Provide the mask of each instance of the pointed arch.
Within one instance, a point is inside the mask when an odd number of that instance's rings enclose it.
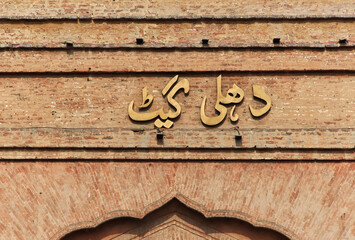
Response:
[[[217,221],[219,219],[230,219],[245,222],[255,229],[263,229],[276,232],[285,238],[298,240],[299,238],[291,231],[282,226],[272,222],[264,220],[256,219],[249,215],[240,211],[226,210],[211,210],[205,207],[205,206],[190,199],[178,192],[171,192],[160,199],[146,206],[140,210],[119,210],[107,213],[91,221],[77,223],[68,226],[62,229],[54,235],[51,239],[64,239],[68,234],[72,234],[81,230],[89,231],[93,231],[101,226],[105,226],[105,224],[110,224],[109,222],[116,219],[123,219],[135,222],[141,221],[148,217],[160,209],[163,209],[173,202],[179,202],[181,206],[191,209],[191,211],[195,211],[206,219],[213,221]],[[175,219],[175,227],[179,227],[178,224],[184,224]]]

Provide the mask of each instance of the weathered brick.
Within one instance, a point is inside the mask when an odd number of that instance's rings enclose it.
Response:
[[[151,50],[76,50],[20,50],[6,51],[0,52],[0,58],[7,60],[0,63],[0,72],[117,72],[182,72],[186,71],[191,72],[256,71],[335,71],[354,70],[355,66],[354,49],[343,49],[329,50],[324,49],[312,50],[299,49],[291,50],[276,50],[271,49],[267,50],[260,49],[251,51],[223,49],[197,50],[184,51],[172,50],[157,51]]]
[[[353,228],[355,221],[353,209],[355,166],[353,162],[326,163],[308,162],[268,163],[240,163],[236,162],[224,163],[191,163],[186,162],[174,163],[148,162],[58,162],[2,162],[0,170],[1,197],[0,212],[1,217],[0,232],[0,239],[56,239],[75,229],[93,226],[116,217],[123,216],[142,217],[175,197],[185,204],[209,217],[216,216],[228,216],[245,220],[257,226],[272,228],[294,239],[310,240],[317,239],[327,240],[340,239],[349,240],[354,238]]]
[[[100,21],[90,22],[84,21],[44,22],[40,24],[36,22],[0,22],[0,34],[1,42],[0,47],[21,47],[34,48],[38,47],[59,48],[66,48],[66,42],[72,43],[74,47],[96,48],[129,47],[149,48],[178,47],[186,48],[191,47],[202,48],[201,39],[209,39],[209,47],[274,47],[273,38],[280,38],[281,42],[278,47],[339,47],[338,39],[347,39],[348,43],[343,46],[355,46],[355,20],[336,20],[331,22],[327,20],[319,21],[302,21],[296,20],[290,21],[244,21],[240,22],[215,20],[213,21],[198,21],[137,22],[127,21],[120,22],[110,21]],[[144,38],[144,45],[136,45],[136,38]]]
[[[65,77],[22,77],[11,78],[5,77],[0,80],[0,89],[3,99],[0,103],[4,106],[1,113],[0,141],[3,147],[54,147],[69,148],[73,147],[128,148],[193,148],[228,149],[232,148],[253,149],[271,149],[275,148],[294,149],[353,149],[354,143],[354,106],[352,102],[355,87],[352,75],[334,74],[330,75],[274,74],[259,75],[227,73],[223,77],[222,93],[226,93],[228,88],[235,84],[245,90],[245,101],[238,107],[237,112],[240,118],[237,124],[242,138],[241,144],[236,144],[235,135],[235,126],[227,118],[220,127],[214,128],[205,127],[200,121],[200,109],[202,98],[208,96],[206,114],[214,115],[213,107],[216,100],[216,75],[182,74],[181,78],[187,78],[190,83],[190,95],[179,94],[175,97],[182,107],[182,114],[171,130],[166,130],[164,145],[157,142],[153,122],[138,124],[129,120],[127,108],[132,99],[137,107],[140,103],[142,87],[148,86],[148,90],[155,98],[151,111],[158,109],[163,105],[166,111],[170,108],[160,93],[162,87],[174,76],[169,74],[159,75],[124,76],[118,75],[114,77],[102,75],[85,77],[81,76]],[[249,105],[259,108],[264,105],[254,100],[251,89],[252,84],[261,84],[272,98],[272,109],[263,119],[253,119],[248,109]]]
[[[76,229],[93,227],[109,219],[125,216],[141,218],[174,198],[208,217],[231,217],[247,221],[257,227],[264,227],[278,231],[293,240],[349,240],[355,238],[354,197],[354,162],[355,156],[354,145],[354,36],[355,2],[342,0],[292,1],[243,1],[227,0],[223,1],[107,0],[6,1],[0,3],[0,159],[0,239],[57,239]],[[155,98],[151,111],[167,103],[160,95],[161,88],[177,73],[189,79],[191,90],[187,97],[180,93],[176,98],[184,111],[172,130],[164,130],[164,142],[158,144],[152,122],[140,125],[130,121],[127,115],[127,104],[134,99],[137,104],[141,99],[141,89],[146,85]],[[223,94],[234,82],[246,92],[244,102],[236,108],[240,118],[238,125],[243,141],[235,142],[236,127],[227,120],[216,129],[204,127],[199,120],[199,109],[203,95],[208,97],[207,112],[212,115],[216,96],[215,77],[223,73]],[[262,107],[251,95],[251,84],[263,85],[273,101],[271,111],[262,119],[251,119],[247,105]],[[137,47],[134,41],[140,36],[146,43]],[[209,38],[209,46],[201,46],[201,38]],[[272,38],[281,38],[281,44],[272,44]],[[338,39],[348,39],[347,43],[339,44]]]
[[[92,0],[86,1],[84,5],[81,1],[73,0],[41,1],[25,0],[19,1],[7,0],[3,0],[0,9],[0,18],[13,19],[54,19],[69,18],[73,19],[82,18],[101,18],[105,19],[109,18],[113,19],[132,18],[140,19],[173,18],[192,18],[196,19],[205,18],[303,18],[318,18],[337,17],[341,18],[354,17],[355,7],[354,2],[346,0],[326,0],[308,1],[304,0],[295,2],[291,0],[279,1],[281,0],[267,0],[238,1],[232,0],[214,1],[194,0],[196,1],[178,0],[145,0],[141,1],[125,0],[116,1],[108,0]]]

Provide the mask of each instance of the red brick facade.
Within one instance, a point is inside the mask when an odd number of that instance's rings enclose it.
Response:
[[[129,239],[133,238],[170,239],[243,239],[350,240],[355,238],[355,168],[355,132],[355,4],[346,0],[308,1],[212,1],[157,0],[129,1],[102,1],[92,0],[81,3],[76,0],[43,1],[25,0],[21,1],[3,1],[0,5],[0,152],[0,239],[89,239]],[[129,118],[127,109],[132,99],[137,107],[142,100],[142,90],[145,86],[155,99],[149,111],[172,109],[160,91],[176,75],[189,81],[189,94],[179,93],[174,97],[183,110],[171,129],[154,129],[154,120],[139,124]],[[217,116],[214,107],[217,99],[216,78],[222,74],[221,90],[224,96],[234,83],[245,92],[244,101],[236,106],[239,122],[233,123],[227,118],[215,128],[202,125],[200,114],[202,100],[206,96],[206,115]],[[266,104],[253,97],[252,86],[256,84],[263,86],[272,101],[271,110],[261,118],[253,118],[248,107],[261,108]],[[163,134],[163,140],[156,139],[160,130]],[[136,38],[143,38],[143,44],[136,44]],[[202,39],[208,39],[208,44],[202,44]]]

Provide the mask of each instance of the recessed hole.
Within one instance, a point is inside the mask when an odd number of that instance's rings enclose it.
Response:
[[[67,48],[72,48],[73,47],[73,43],[69,42],[67,42],[65,43]]]
[[[240,134],[236,134],[235,136],[235,140],[238,141],[239,141],[243,138],[242,137]]]
[[[158,141],[162,141],[164,137],[164,134],[161,132],[159,132],[156,134],[157,138]]]
[[[339,39],[339,44],[346,44],[347,43],[347,39]]]
[[[144,129],[132,129],[132,131],[136,133],[143,134],[144,133]]]
[[[202,39],[202,45],[207,46],[208,46],[209,42],[209,39]]]
[[[273,40],[273,44],[280,44],[280,38],[274,38]]]
[[[144,43],[144,42],[143,38],[137,38],[136,40],[136,44],[139,45],[143,45]]]

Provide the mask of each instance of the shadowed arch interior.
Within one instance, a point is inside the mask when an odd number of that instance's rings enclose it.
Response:
[[[199,212],[188,207],[176,199],[173,199],[163,206],[148,214],[142,219],[138,219],[130,217],[123,217],[110,220],[103,223],[94,228],[76,230],[64,236],[61,240],[111,240],[134,239],[211,239],[236,240],[288,240],[290,239],[275,230],[259,227],[255,227],[247,222],[238,219],[221,217],[206,218]]]

